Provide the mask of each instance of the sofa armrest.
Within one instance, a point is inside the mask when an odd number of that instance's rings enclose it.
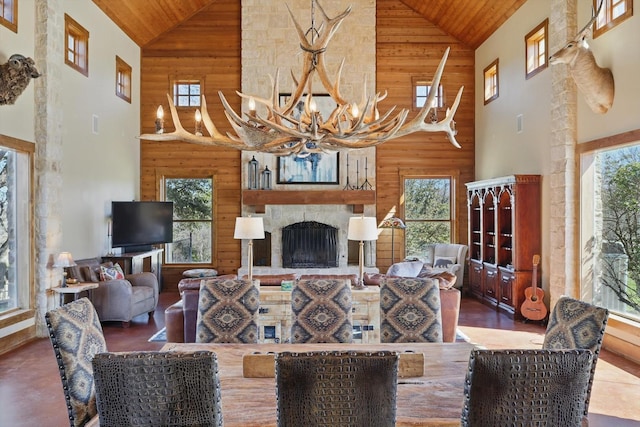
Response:
[[[98,287],[93,289],[91,299],[101,321],[110,320],[120,320],[127,321],[131,319],[132,315],[132,308],[131,304],[132,296],[132,285],[128,280],[122,279],[113,280],[98,282]]]
[[[148,287],[153,289],[154,301],[154,307],[158,305],[159,299],[159,284],[156,275],[150,272],[143,272],[141,273],[126,275],[125,277],[131,284],[134,287],[143,286]]]

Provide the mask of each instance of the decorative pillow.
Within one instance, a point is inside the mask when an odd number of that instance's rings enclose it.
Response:
[[[420,261],[411,261],[409,262],[399,262],[394,264],[390,266],[387,272],[387,276],[400,277],[417,277],[423,267],[423,263]]]
[[[457,259],[456,257],[452,257],[436,256],[433,265],[434,268],[439,268],[437,267],[444,268],[442,267],[447,268],[451,265],[456,263]]]
[[[80,270],[81,276],[80,280],[84,282],[92,282],[96,283],[99,282],[99,277],[97,273],[89,266],[80,266]]]
[[[125,277],[123,272],[119,264],[115,264],[113,267],[109,267],[101,266],[100,269],[100,275],[101,281],[115,280],[120,279],[124,279]]]

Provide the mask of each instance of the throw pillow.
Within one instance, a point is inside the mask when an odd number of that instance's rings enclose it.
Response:
[[[456,263],[457,259],[456,257],[452,257],[436,256],[433,265],[434,268],[447,268],[451,265]]]
[[[115,280],[120,279],[125,279],[124,274],[119,264],[116,264],[112,267],[108,267],[102,266],[100,267],[101,273],[100,272],[101,281]]]
[[[394,264],[390,266],[387,272],[387,276],[400,277],[417,277],[421,270],[423,265],[422,261],[411,261],[409,262],[399,262]]]
[[[92,282],[96,283],[99,281],[99,277],[93,269],[89,266],[81,266],[80,268],[81,276],[80,280],[84,282]]]

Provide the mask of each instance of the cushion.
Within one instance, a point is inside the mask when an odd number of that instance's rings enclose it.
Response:
[[[123,279],[125,278],[124,274],[119,264],[115,264],[114,266],[110,267],[106,267],[102,265],[100,267],[100,280],[103,281]]]
[[[204,269],[193,269],[187,270],[182,273],[183,277],[188,278],[195,278],[214,277],[218,274],[217,270],[213,269],[206,269],[202,268]]]
[[[223,280],[210,279],[202,283],[199,294],[196,328],[196,342],[203,343],[257,343],[258,339],[257,314],[259,306],[259,289],[247,280],[221,279]]]
[[[92,363],[95,354],[107,351],[106,343],[98,316],[91,302],[85,297],[56,309],[47,312],[45,318],[56,357],[58,363],[67,405],[72,426],[83,426],[97,413]]]
[[[436,256],[433,263],[433,267],[436,268],[440,267],[441,268],[447,268],[451,265],[456,264],[457,260],[457,257],[453,256],[454,257],[440,256]]]
[[[421,270],[423,266],[423,261],[405,261],[396,263],[390,266],[387,272],[387,276],[398,277],[417,277]]]
[[[353,339],[352,314],[352,296],[350,283],[345,279],[313,279],[305,280],[301,279],[292,291],[291,300],[293,316],[293,323],[291,329],[291,343],[327,343],[331,342],[350,343]]]
[[[96,283],[99,282],[99,278],[94,269],[93,269],[89,266],[81,266],[80,268],[81,278],[79,278],[80,281],[85,282],[92,282]]]

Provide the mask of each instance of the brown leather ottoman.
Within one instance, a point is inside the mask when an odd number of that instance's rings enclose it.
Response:
[[[184,342],[184,324],[183,303],[182,299],[165,309],[165,322],[167,342]]]

